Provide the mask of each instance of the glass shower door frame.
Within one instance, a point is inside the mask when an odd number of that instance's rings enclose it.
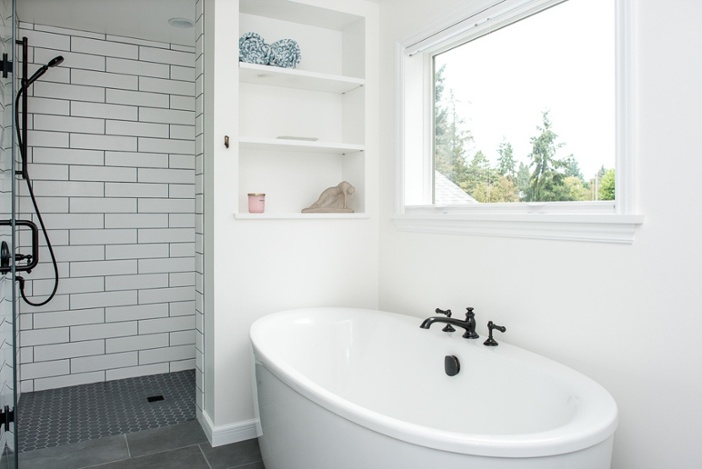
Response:
[[[9,272],[2,274],[0,289],[0,346],[2,353],[2,362],[0,366],[0,421],[2,436],[1,458],[2,468],[18,468],[18,437],[16,417],[18,397],[19,336],[16,279],[14,256],[17,245],[17,198],[16,169],[17,147],[14,118],[15,97],[17,90],[17,78],[19,67],[16,61],[16,0],[1,0],[0,9],[2,13],[2,53],[13,66],[11,70],[2,74],[2,110],[0,147],[0,160],[2,173],[0,210],[5,218],[9,214],[10,218],[3,220],[1,240],[5,242],[9,241]]]

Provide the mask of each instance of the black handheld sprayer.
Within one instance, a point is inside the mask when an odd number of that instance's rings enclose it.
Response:
[[[32,76],[27,79],[27,37],[17,42],[23,47],[23,75],[20,88],[17,94],[15,102],[15,126],[18,142],[21,164],[21,169],[15,172],[25,181],[31,200],[51,257],[54,273],[55,282],[51,293],[46,299],[40,302],[33,302],[26,297],[24,289],[25,279],[20,276],[16,276],[22,298],[28,304],[34,306],[41,306],[47,304],[55,295],[58,289],[59,277],[57,262],[42,216],[38,207],[27,165],[27,89],[51,68],[60,65],[64,60],[62,56],[58,56],[49,61],[46,65],[42,65]],[[38,264],[38,236],[36,225],[28,221],[22,220],[16,220],[15,224],[29,226],[32,230],[33,235],[32,254],[28,255],[16,254],[14,260],[21,260],[25,259],[29,261],[28,265],[17,266],[15,270],[28,272]],[[22,108],[20,125],[20,103]]]

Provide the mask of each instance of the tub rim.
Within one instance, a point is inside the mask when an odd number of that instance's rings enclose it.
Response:
[[[267,350],[260,342],[262,332],[268,323],[288,317],[288,320],[326,311],[347,312],[359,312],[388,315],[403,321],[417,321],[417,328],[422,319],[403,314],[365,308],[315,307],[280,311],[261,317],[252,324],[249,334],[255,360],[260,363],[285,384],[312,402],[345,419],[376,432],[410,443],[439,450],[478,456],[515,458],[524,457],[545,457],[581,451],[603,442],[613,436],[618,424],[618,412],[616,402],[606,389],[587,376],[552,359],[516,346],[500,341],[502,353],[516,354],[519,359],[526,358],[533,360],[541,367],[553,367],[555,373],[549,374],[564,382],[564,386],[571,389],[585,388],[588,399],[578,392],[575,416],[565,424],[550,430],[525,434],[493,435],[454,432],[428,427],[396,418],[371,410],[333,393],[284,362],[277,361],[274,347]],[[468,345],[477,346],[474,341]]]

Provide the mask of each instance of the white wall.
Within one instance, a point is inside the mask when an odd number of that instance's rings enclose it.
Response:
[[[34,307],[19,301],[21,334],[21,391],[33,391],[92,382],[190,369],[195,366],[195,276],[194,271],[195,225],[194,127],[195,48],[55,27],[20,23],[19,37],[28,36],[30,73],[59,54],[66,58],[62,65],[49,70],[29,89],[28,116],[29,173],[59,264],[60,281],[57,295],[46,306]],[[43,301],[52,289],[54,276],[47,248],[41,249],[39,266],[27,278],[27,293],[35,302]],[[24,182],[19,182],[21,218],[35,217]],[[29,252],[28,238],[23,237],[23,252]]]
[[[702,271],[702,244],[699,240],[702,160],[699,154],[700,112],[702,108],[702,31],[699,27],[702,3],[692,0],[636,0],[639,22],[637,40],[639,53],[637,135],[637,191],[639,211],[646,216],[633,245],[620,245],[405,233],[398,232],[389,219],[393,209],[395,170],[395,43],[430,19],[444,16],[466,2],[454,0],[382,0],[381,6],[381,180],[387,183],[381,186],[380,307],[421,317],[429,316],[435,307],[458,309],[474,305],[482,334],[488,319],[508,327],[503,339],[561,361],[595,379],[611,391],[620,408],[620,425],[615,438],[613,469],[702,468],[702,454],[699,450],[702,377],[698,367],[702,356],[702,311],[699,294]],[[444,396],[468,406],[481,404],[465,402],[465,396]]]
[[[255,436],[251,374],[251,359],[248,332],[251,324],[264,314],[287,309],[315,306],[340,306],[377,307],[378,266],[377,237],[378,229],[377,188],[377,68],[377,4],[352,0],[334,0],[333,5],[355,14],[369,14],[366,25],[371,40],[366,49],[367,64],[374,64],[366,74],[366,91],[369,120],[365,125],[368,198],[365,207],[370,216],[366,219],[250,220],[235,219],[238,175],[236,142],[227,149],[223,144],[224,136],[229,135],[234,143],[238,134],[238,88],[235,55],[239,32],[234,19],[238,17],[238,3],[227,0],[205,0],[204,78],[204,222],[203,257],[204,287],[204,403],[200,418],[214,445]],[[328,1],[311,1],[307,3],[330,5]]]

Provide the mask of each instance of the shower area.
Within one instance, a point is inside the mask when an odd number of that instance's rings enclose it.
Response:
[[[2,119],[0,139],[1,208],[0,349],[0,437],[3,450],[0,467],[16,467],[20,453],[195,419],[202,380],[198,365],[202,341],[197,302],[198,288],[196,206],[202,189],[196,186],[196,94],[196,22],[199,0],[161,0],[118,2],[107,0],[0,0],[3,63],[0,84]]]

